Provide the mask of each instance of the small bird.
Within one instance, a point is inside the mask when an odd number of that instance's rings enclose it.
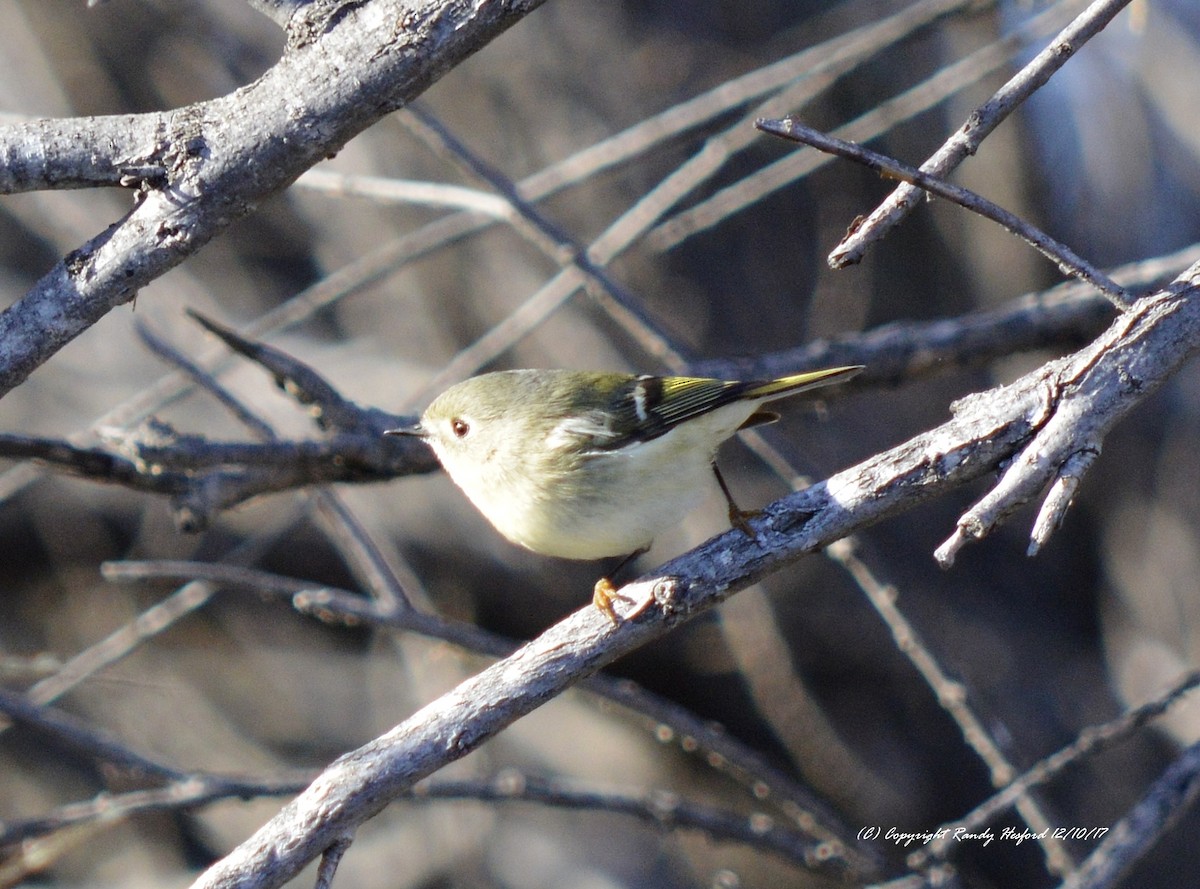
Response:
[[[414,426],[391,430],[385,434],[417,436],[429,443],[453,481],[506,539],[539,554],[579,560],[626,556],[616,570],[648,549],[658,531],[677,523],[705,496],[708,473],[713,472],[728,503],[731,524],[753,537],[747,519],[757,514],[738,509],[714,460],[719,445],[741,429],[775,421],[779,415],[760,409],[767,402],[857,375],[863,366],[844,366],[761,381],[727,381],[716,379],[560,370],[510,370],[479,375],[452,386],[435,399]],[[619,594],[606,576],[596,583],[592,602],[615,623],[618,619],[613,604]]]

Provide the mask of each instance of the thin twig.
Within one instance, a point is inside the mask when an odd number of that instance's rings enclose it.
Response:
[[[1060,889],[1108,889],[1117,885],[1122,876],[1153,847],[1194,802],[1200,790],[1200,742],[1187,748],[1165,771],[1130,812],[1104,833],[1101,843],[1082,864],[1078,870],[1062,882]]]
[[[794,864],[834,878],[862,878],[824,844],[761,811],[742,813],[707,805],[666,790],[606,789],[561,779],[548,780],[506,769],[490,779],[430,780],[420,783],[399,801],[412,805],[451,801],[473,801],[507,805],[522,803],[557,809],[622,815],[668,831],[691,830],[700,832],[713,842],[738,842],[750,848],[770,852]],[[246,779],[204,774],[187,775],[158,787],[102,794],[91,800],[66,804],[37,819],[0,821],[0,845],[7,846],[88,824],[113,824],[134,815],[158,811],[188,811],[223,800],[289,796],[301,792],[315,776],[308,773],[267,779]],[[337,841],[331,846],[340,856],[350,844]],[[337,870],[327,851],[322,857],[322,866]]]
[[[1029,41],[1062,24],[1073,12],[1070,3],[1055,3],[1022,25],[1014,32],[941,69],[925,81],[875,106],[857,118],[835,129],[831,134],[847,141],[867,142],[979,82],[1010,63],[1014,51]],[[653,250],[666,252],[832,161],[831,156],[806,152],[790,152],[780,159],[759,169],[660,223],[646,235],[644,244]],[[795,114],[795,104],[786,110]],[[769,111],[756,116],[770,116]]]
[[[318,867],[317,876],[314,885],[315,889],[332,889],[333,881],[342,858],[353,842],[353,831],[338,838],[322,853]]]
[[[921,171],[941,180],[967,157],[975,154],[983,140],[1010,114],[1043,85],[1090,39],[1098,34],[1131,0],[1096,0],[985,103],[970,114],[966,122],[921,167]],[[829,256],[831,267],[840,268],[859,262],[870,244],[881,239],[916,206],[919,193],[911,186],[901,185],[838,245]]]
[[[203,774],[186,775],[157,787],[118,792],[104,792],[89,800],[65,804],[36,819],[6,819],[0,822],[0,845],[7,846],[88,824],[113,824],[136,814],[159,811],[188,811],[214,802],[294,795],[310,784],[316,773],[306,772],[270,779],[245,779]]]
[[[952,838],[957,830],[972,832],[990,822],[1035,787],[1046,784],[1060,774],[1064,769],[1091,754],[1106,749],[1127,738],[1169,709],[1185,695],[1200,685],[1200,670],[1185,676],[1162,694],[1108,722],[1083,729],[1072,743],[1036,763],[995,794],[958,820],[944,824],[936,831],[942,838],[933,840],[926,849],[909,856],[908,865],[914,868],[923,868],[933,859],[942,859],[953,846]]]
[[[1063,273],[1089,282],[1106,295],[1118,308],[1127,309],[1135,297],[1070,250],[1021,218],[967,189],[953,185],[879,153],[826,135],[791,119],[758,121],[756,125],[762,130],[854,161],[875,170],[885,177],[902,180],[960,205],[1001,225],[1028,243],[1056,264]]]

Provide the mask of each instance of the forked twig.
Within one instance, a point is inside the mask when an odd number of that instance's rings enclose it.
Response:
[[[942,197],[996,222],[1021,238],[1054,262],[1064,274],[1089,282],[1106,295],[1119,308],[1124,309],[1130,306],[1135,297],[1065,246],[1022,219],[970,190],[946,182],[916,168],[855,144],[831,137],[791,119],[777,120],[759,120],[756,125],[763,131],[852,160],[875,170],[885,177],[905,181],[932,194]]]

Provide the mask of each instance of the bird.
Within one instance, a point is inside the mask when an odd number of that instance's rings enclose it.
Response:
[[[848,379],[864,368],[854,365],[751,381],[553,369],[506,370],[476,375],[450,387],[432,401],[414,425],[387,430],[386,434],[416,436],[429,444],[452,480],[505,539],[541,555],[580,560],[624,557],[612,574],[649,548],[657,533],[675,524],[704,498],[711,472],[727,500],[731,525],[754,537],[748,520],[758,513],[739,509],[714,459],[719,445],[738,431],[778,420],[779,415],[762,407],[771,401]],[[613,603],[620,597],[608,575],[595,582],[592,603],[614,623],[620,622]],[[633,618],[648,605],[648,601],[626,616]]]

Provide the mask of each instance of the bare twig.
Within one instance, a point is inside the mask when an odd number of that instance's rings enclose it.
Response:
[[[1061,25],[1072,12],[1067,3],[1054,3],[1025,23],[1014,32],[941,69],[927,80],[890,99],[880,102],[859,117],[837,128],[831,134],[848,141],[866,142],[890,130],[987,77],[1010,62],[1014,51],[1035,37]],[[647,234],[644,244],[654,250],[667,251],[832,161],[831,156],[804,152],[792,152],[765,166],[666,219]],[[795,114],[798,106],[793,104],[784,111]],[[759,116],[770,116],[772,112],[764,111]]]
[[[351,832],[338,838],[322,853],[315,883],[315,889],[331,889],[336,872],[342,858],[353,842],[353,833]]]
[[[924,868],[932,858],[944,858],[952,847],[955,830],[974,831],[992,821],[995,817],[1017,801],[1033,787],[1046,784],[1070,765],[1095,752],[1106,749],[1130,736],[1153,719],[1165,712],[1186,694],[1200,685],[1200,672],[1194,672],[1184,677],[1161,695],[1104,724],[1085,728],[1072,743],[1035,764],[1002,789],[959,820],[942,825],[938,832],[943,838],[933,840],[926,849],[909,856],[909,865],[914,868]]]
[[[934,155],[921,166],[921,171],[935,178],[943,178],[963,160],[977,151],[980,144],[1008,115],[1045,83],[1092,37],[1099,33],[1131,0],[1096,0],[984,104],[973,112],[964,126],[958,129]],[[919,192],[912,185],[901,185],[864,222],[854,228],[829,257],[830,266],[839,268],[859,262],[870,244],[880,239],[906,216],[915,205]]]
[[[837,75],[879,51],[891,41],[898,41],[939,19],[969,6],[959,0],[920,0],[891,15],[727,81],[717,87],[671,107],[585,149],[521,182],[521,192],[528,200],[536,200],[584,180],[680,136],[705,123],[784,88],[793,82],[817,75]],[[727,157],[737,148],[724,142],[736,131],[745,134],[744,121],[720,136],[700,153],[709,155],[716,151]]]
[[[211,394],[240,422],[258,436],[260,440],[273,441],[276,437],[272,429],[226,389],[218,384],[214,376],[159,336],[146,322],[140,320],[135,326],[140,338],[157,356],[175,365]]]
[[[414,577],[401,578],[397,576],[397,568],[391,564],[377,543],[369,535],[359,519],[334,489],[322,489],[316,499],[316,515],[327,536],[336,547],[355,577],[365,590],[369,591],[382,610],[393,612],[411,611],[414,607],[410,590],[420,590],[419,581]]]
[[[1060,528],[1071,505],[1083,477],[1099,455],[1099,450],[1085,447],[1069,456],[1057,472],[1044,499],[1031,531],[1027,555],[1036,556],[1053,533]]]
[[[741,813],[707,805],[666,790],[603,789],[565,780],[547,780],[506,769],[491,779],[433,780],[420,783],[401,799],[408,804],[427,804],[437,801],[467,800],[503,804],[525,803],[560,809],[622,815],[665,830],[694,830],[714,841],[736,842],[758,850],[771,852],[790,862],[831,877],[849,878],[854,873],[822,843],[762,812]],[[174,779],[159,787],[99,795],[95,799],[63,805],[38,819],[0,821],[0,845],[11,845],[88,824],[110,824],[143,812],[192,810],[221,800],[285,796],[301,792],[313,776],[288,776],[271,779],[245,779],[199,774]],[[339,839],[322,856],[320,869],[333,871],[349,845],[350,837]]]
[[[739,813],[703,804],[667,790],[600,789],[565,780],[547,780],[506,769],[489,782],[447,780],[423,782],[415,787],[410,798],[414,800],[467,799],[497,802],[532,802],[556,808],[621,814],[665,830],[696,830],[716,841],[732,841],[779,855],[786,860],[829,877],[846,879],[861,878],[838,855],[831,858],[828,844],[817,842],[762,812]]]
[[[644,727],[664,743],[675,739],[686,752],[702,754],[708,764],[745,785],[756,802],[776,808],[795,827],[821,845],[823,858],[834,864],[841,862],[849,869],[864,873],[873,869],[873,862],[849,841],[850,833],[839,824],[836,816],[807,789],[738,740],[680,706],[629,683],[600,674],[582,680],[580,687],[644,717]],[[410,631],[449,642],[472,652],[497,657],[511,655],[518,645],[473,625],[410,609],[393,609],[349,591],[320,586],[262,571],[223,564],[163,561],[111,562],[102,566],[105,578],[115,581],[154,579],[188,579],[284,598],[300,611],[330,620],[385,629]]]
[[[402,203],[473,211],[504,220],[511,219],[511,207],[507,201],[483,191],[442,183],[402,180],[385,177],[346,174],[317,169],[312,169],[303,174],[295,183],[295,187],[338,197],[364,197],[380,203]]]
[[[452,158],[476,177],[488,183],[510,204],[512,220],[518,231],[549,258],[574,273],[571,279],[576,287],[582,286],[611,310],[631,317],[626,327],[638,337],[640,345],[652,356],[666,351],[662,338],[651,334],[655,326],[646,315],[640,300],[605,271],[602,262],[598,262],[563,230],[522,196],[512,181],[487,164],[418,103],[409,106],[405,120],[412,131],[439,152]],[[438,379],[446,378],[444,369]]]
[[[380,0],[369,5],[351,2],[305,4],[289,20],[288,48],[280,60],[254,83],[220,98],[169,113],[0,125],[0,145],[5,146],[3,192],[100,183],[128,177],[128,167],[165,169],[167,184],[145,180],[140,200],[124,218],[61,261],[20,300],[0,314],[0,338],[6,345],[0,360],[0,394],[8,392],[55,352],[116,306],[132,301],[139,289],[185,259],[268,196],[284,189],[309,167],[341,148],[349,139],[416,96],[445,71],[538,6],[542,0],[489,0],[474,4]]]
[[[1057,364],[1048,381],[1054,403],[1034,437],[1005,471],[998,485],[958,520],[956,532],[934,553],[944,568],[952,564],[956,553],[970,539],[980,539],[1021,505],[1030,501],[1068,469],[1073,476],[1092,461],[1072,458],[1100,450],[1107,431],[1135,405],[1153,391],[1200,347],[1200,311],[1196,297],[1200,284],[1200,264],[1196,264],[1167,289],[1139,300],[1088,348]],[[1057,495],[1051,503],[1050,513],[1061,521],[1063,502]],[[1041,523],[1036,544],[1040,547],[1049,528]]]
[[[1127,308],[1133,299],[1132,295],[1066,247],[1022,219],[967,189],[953,185],[886,156],[854,144],[830,137],[791,119],[778,120],[759,120],[756,125],[764,131],[844,157],[874,169],[885,177],[902,180],[955,203],[996,222],[1021,238],[1054,262],[1063,273],[1089,282],[1110,298],[1118,308]]]
[[[311,782],[313,774],[306,773],[274,779],[237,779],[206,775],[188,775],[166,782],[162,786],[115,793],[105,792],[88,801],[70,803],[59,807],[39,818],[26,820],[6,819],[0,823],[0,845],[8,846],[89,824],[112,824],[135,814],[158,811],[185,811],[222,800],[295,795]]]
[[[221,339],[228,347],[271,372],[278,387],[310,410],[314,419],[321,428],[329,428],[341,431],[380,435],[396,420],[395,416],[373,408],[364,408],[346,399],[315,370],[278,349],[244,338],[231,329],[190,309],[187,313],[207,330]]]
[[[1102,842],[1082,864],[1080,868],[1061,884],[1061,889],[1107,889],[1116,885],[1122,875],[1160,839],[1194,802],[1200,790],[1200,744],[1192,744],[1171,764],[1132,810],[1105,833]]]

